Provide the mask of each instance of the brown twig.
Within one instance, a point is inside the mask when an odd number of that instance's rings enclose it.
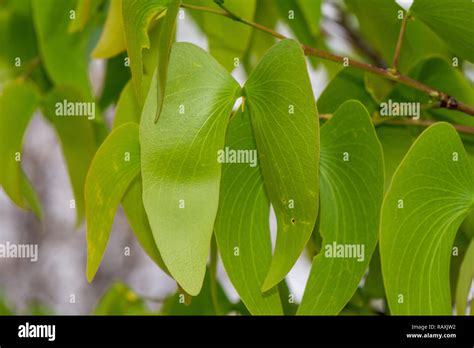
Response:
[[[446,93],[442,92],[409,77],[400,74],[390,69],[386,69],[378,67],[333,54],[316,48],[301,44],[306,55],[318,57],[323,59],[341,63],[348,63],[348,66],[360,69],[400,83],[421,91],[427,94],[432,98],[440,101],[442,107],[463,112],[474,117],[474,108],[459,101],[455,98]],[[192,9],[219,15],[250,26],[254,28],[267,33],[279,39],[286,39],[289,38],[271,29],[260,24],[249,21],[242,18],[227,10],[221,3],[217,2],[220,7],[224,9],[223,11],[211,8],[186,4],[180,5],[184,8]]]

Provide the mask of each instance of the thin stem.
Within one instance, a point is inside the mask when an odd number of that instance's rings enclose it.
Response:
[[[402,22],[398,39],[395,51],[392,66],[393,71],[398,71],[398,62],[401,51],[402,43],[403,45],[403,40],[406,29],[407,19],[408,21],[409,15],[407,11],[404,15]]]
[[[340,63],[348,63],[349,66],[363,70],[400,83],[421,91],[427,94],[432,98],[440,101],[443,108],[461,111],[474,117],[474,108],[459,101],[455,98],[446,93],[437,90],[407,76],[402,75],[389,69],[380,68],[372,65],[360,62],[340,56],[315,48],[301,44],[305,55],[314,56],[327,60]],[[256,29],[267,33],[281,40],[289,38],[271,29],[260,24],[249,21],[241,18],[229,11],[218,0],[217,4],[225,11],[221,11],[211,8],[186,4],[180,5],[184,8],[206,12],[226,17],[235,21],[243,23]]]

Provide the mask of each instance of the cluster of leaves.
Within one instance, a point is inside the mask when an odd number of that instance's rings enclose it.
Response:
[[[41,216],[41,205],[20,164],[22,137],[37,107],[58,133],[74,192],[78,226],[86,217],[88,250],[87,277],[91,281],[99,269],[117,208],[121,204],[135,236],[152,260],[178,283],[180,291],[163,305],[163,314],[224,314],[234,311],[244,314],[372,314],[369,303],[374,298],[385,299],[392,314],[451,314],[454,297],[459,313],[464,313],[473,272],[474,194],[474,137],[466,134],[461,137],[449,122],[474,128],[474,119],[457,111],[432,108],[423,111],[422,118],[440,122],[421,132],[420,127],[388,125],[377,117],[378,104],[386,100],[430,103],[430,96],[338,64],[323,63],[332,79],[316,103],[301,43],[324,49],[329,41],[320,29],[321,0],[225,0],[228,13],[274,28],[283,21],[298,40],[275,41],[274,37],[215,13],[192,11],[193,18],[209,40],[209,53],[191,43],[173,43],[181,0],[20,0],[0,2],[0,77],[3,84],[0,105],[0,183],[13,202]],[[340,5],[359,20],[359,33],[386,62],[392,60],[402,21],[399,14],[410,16],[399,61],[399,70],[418,80],[474,106],[474,90],[462,71],[450,62],[474,62],[473,3],[467,0],[415,0],[408,15],[394,2],[371,0],[351,0]],[[112,288],[97,308],[97,313],[147,313],[142,300],[122,284]],[[296,309],[284,279],[305,248],[314,259],[302,301]],[[80,117],[55,117],[55,103],[59,101],[97,102],[100,107],[93,121]],[[94,97],[87,74],[89,56],[107,60],[104,87],[99,97]],[[226,298],[214,275],[217,251],[242,303],[234,306]],[[216,154],[223,148],[258,152],[258,164],[218,162]],[[333,245],[364,245],[363,259],[326,257],[324,251]],[[241,64],[250,77],[241,87],[229,72]],[[269,224],[270,206],[275,212],[278,230],[273,253]],[[115,103],[114,123],[110,132],[101,112]],[[183,1],[193,7],[219,8],[212,0]],[[190,307],[181,306],[181,296],[193,297]],[[320,126],[319,115],[330,114],[330,119]],[[315,68],[324,62],[311,58],[310,63]],[[242,104],[236,109],[232,108],[239,98]]]

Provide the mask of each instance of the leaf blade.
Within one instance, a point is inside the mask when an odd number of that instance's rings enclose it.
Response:
[[[369,115],[364,106],[356,101],[349,101],[340,106],[334,115],[321,129],[320,190],[320,226],[319,231],[323,240],[321,252],[315,257],[302,301],[298,311],[298,315],[334,315],[339,313],[349,301],[355,292],[369,263],[377,242],[380,208],[383,198],[384,174],[382,149]],[[340,246],[354,248],[358,248],[357,256],[345,254],[338,258],[336,253]]]
[[[266,188],[277,217],[278,231],[275,251],[267,277],[262,286],[263,291],[268,290],[282,280],[296,261],[310,236],[317,217],[318,207],[319,175],[318,167],[319,159],[319,124],[317,111],[302,49],[296,41],[284,40],[275,45],[267,53],[249,78],[245,86],[245,99],[251,114],[252,126],[254,132]]]
[[[236,290],[249,311],[253,315],[279,315],[283,313],[278,291],[276,287],[263,294],[260,289],[270,265],[272,255],[269,222],[269,201],[266,195],[262,176],[258,165],[251,168],[250,164],[224,163],[222,171],[219,210],[215,225],[215,235],[222,261],[229,277]],[[256,154],[256,147],[248,112],[244,113],[238,112],[232,119],[228,128],[226,140],[226,148],[237,151],[252,151]]]
[[[98,269],[106,248],[115,214],[118,206],[130,184],[138,176],[140,169],[140,155],[138,139],[138,125],[133,123],[127,123],[116,129],[111,133],[98,150],[90,166],[85,185],[86,218],[87,222],[87,244],[88,248],[87,267],[87,276],[89,283],[93,279]]]
[[[474,180],[473,171],[459,137],[453,127],[445,123],[438,123],[428,128],[414,143],[395,173],[391,185],[383,202],[380,235],[380,250],[386,291],[391,313],[400,315],[413,314],[440,314],[449,315],[451,311],[451,301],[449,281],[449,266],[452,245],[459,226],[474,204]],[[439,274],[437,278],[431,278],[429,274]],[[453,161],[455,151],[459,161]],[[419,273],[413,272],[417,268]]]
[[[143,200],[157,246],[170,273],[185,291],[191,295],[198,294],[202,285],[214,222],[217,212],[221,166],[217,161],[216,152],[224,146],[226,125],[235,99],[241,88],[225,70],[203,50],[191,44],[175,43],[172,49],[169,69],[167,90],[163,107],[158,123],[154,123],[157,107],[157,78],[155,73],[142,114],[140,129],[140,134],[143,186]]]

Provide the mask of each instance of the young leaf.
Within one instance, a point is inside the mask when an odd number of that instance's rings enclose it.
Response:
[[[128,123],[113,131],[99,148],[91,164],[87,177],[85,188],[88,254],[87,263],[87,279],[92,282],[104,254],[117,208],[131,182],[140,172],[140,155],[138,139],[138,124]]]
[[[186,292],[194,296],[199,293],[204,278],[206,262],[208,257],[211,237],[218,206],[221,165],[217,161],[217,151],[224,146],[226,126],[235,100],[240,92],[240,87],[224,69],[207,53],[194,45],[185,43],[176,43],[172,49],[169,70],[166,96],[158,124],[154,123],[157,107],[157,76],[154,76],[142,114],[140,130],[141,158],[143,185],[143,200],[156,243],[167,267],[173,277]]]
[[[150,48],[150,42],[148,34],[148,30],[151,22],[164,14],[166,10],[169,0],[150,0],[145,2],[138,0],[122,0],[122,12],[125,40],[126,45],[130,61],[133,83],[140,103],[142,103],[143,97],[141,88],[142,88],[143,65],[142,56],[142,48]]]
[[[215,225],[215,234],[223,264],[232,283],[251,314],[256,315],[279,315],[283,314],[277,287],[274,287],[265,293],[261,293],[261,287],[270,265],[272,256],[269,221],[269,201],[266,195],[263,180],[257,160],[257,152],[248,112],[243,113],[238,112],[232,119],[228,127],[225,146],[230,150],[237,151],[246,151],[250,163],[227,163],[223,165],[220,194],[219,210]],[[253,153],[256,161],[252,164],[250,159]]]
[[[100,58],[104,59],[113,57],[125,50],[125,42],[122,15],[122,0],[111,0],[110,3],[107,18],[101,36],[92,53],[92,58]]]
[[[363,105],[356,101],[348,101],[339,108],[334,115],[321,129],[320,190],[320,226],[319,231],[323,240],[321,252],[315,257],[298,314],[303,315],[334,315],[339,313],[353,296],[367,268],[376,245],[381,203],[383,198],[384,171],[382,150],[369,115]]]
[[[88,37],[88,29],[79,33],[68,33],[68,26],[71,20],[71,16],[70,11],[75,8],[73,0],[56,1],[54,0],[33,0],[32,4],[36,31],[38,38],[42,61],[50,78],[58,85],[62,84],[76,86],[86,98],[92,98],[88,74],[86,53]]]
[[[10,81],[4,88],[0,94],[0,184],[13,202],[20,207],[28,207],[32,209],[38,217],[41,217],[41,210],[38,199],[21,167],[22,153],[22,142],[24,134],[34,112],[38,105],[39,99],[38,91],[33,85],[20,81]]]
[[[459,137],[453,127],[445,123],[438,123],[425,130],[412,146],[395,173],[390,187],[383,203],[380,236],[380,250],[384,282],[391,313],[398,315],[448,315],[452,312],[449,280],[449,268],[453,241],[460,224],[474,206],[474,179],[473,170]]]
[[[278,232],[275,250],[269,271],[262,287],[263,291],[269,290],[284,278],[298,258],[310,236],[318,214],[319,173],[318,169],[319,157],[319,126],[318,115],[306,66],[303,50],[297,42],[292,40],[283,40],[270,49],[249,78],[245,86],[245,103],[250,113],[266,189],[277,218]]]
[[[206,13],[192,13],[195,17],[198,23],[208,38],[210,51],[217,61],[229,71],[234,70],[245,56],[250,40],[252,32],[252,28],[224,17]],[[256,4],[257,0],[225,0],[224,4],[227,8],[238,16],[247,20],[253,20],[255,14]],[[186,2],[191,4],[219,9],[213,0],[191,0]]]
[[[474,17],[474,2],[467,0],[414,0],[411,10],[415,16],[425,23],[429,27],[442,39],[454,53],[467,60],[474,62],[474,25],[471,24]]]
[[[64,158],[66,162],[75,200],[75,205],[78,227],[82,221],[84,216],[84,186],[86,179],[88,169],[97,148],[97,144],[96,133],[94,125],[98,124],[84,116],[62,116],[56,114],[58,107],[66,101],[71,103],[84,102],[84,98],[77,88],[62,86],[54,89],[45,97],[42,103],[42,110],[43,114],[54,126],[57,134],[61,143]]]

